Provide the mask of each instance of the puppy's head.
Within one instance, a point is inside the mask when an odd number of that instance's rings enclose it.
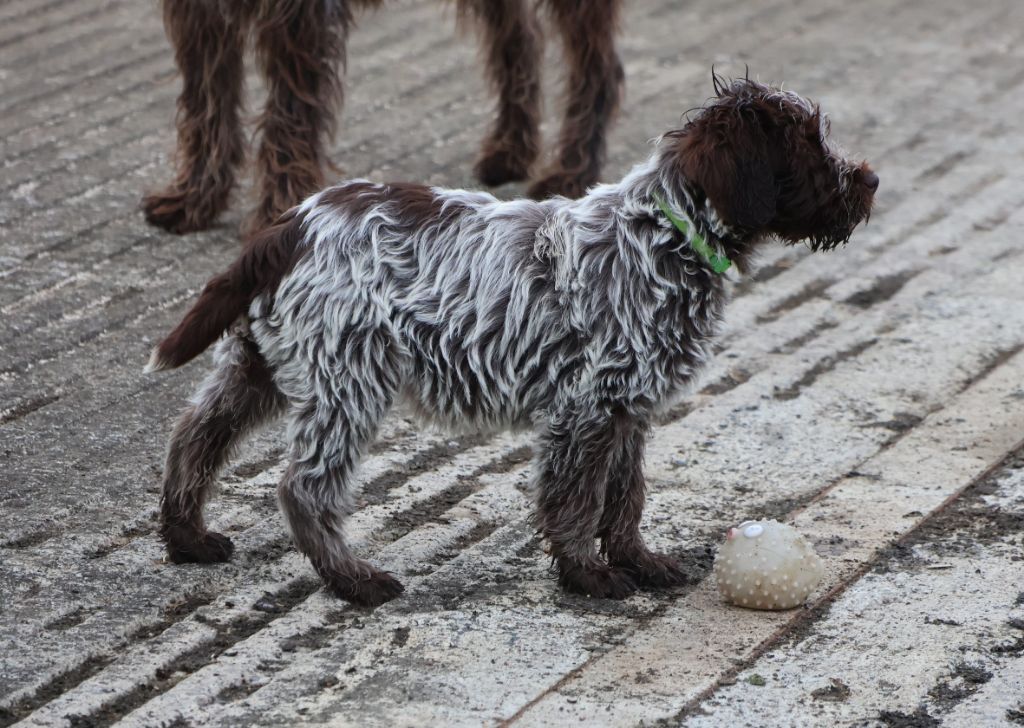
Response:
[[[805,241],[815,250],[833,248],[849,239],[855,226],[869,216],[879,178],[865,162],[849,160],[829,139],[829,122],[818,106],[795,94],[745,79],[727,82],[715,76],[716,95],[685,128],[672,133],[674,161],[696,195],[704,195],[726,228],[743,238],[770,234],[792,243]]]

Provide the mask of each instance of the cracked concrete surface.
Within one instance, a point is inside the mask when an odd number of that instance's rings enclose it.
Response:
[[[651,493],[644,528],[653,545],[682,556],[693,583],[672,593],[640,595],[619,604],[560,593],[528,520],[528,436],[455,437],[423,431],[399,414],[389,421],[361,473],[363,505],[351,522],[355,547],[403,578],[407,593],[372,613],[331,600],[287,540],[272,494],[284,463],[279,429],[255,436],[224,474],[209,520],[236,540],[235,560],[216,567],[167,565],[153,533],[163,446],[175,414],[205,368],[201,363],[160,378],[140,374],[151,343],[172,325],[209,274],[233,257],[246,193],[212,232],[175,238],[143,225],[138,197],[167,179],[176,79],[156,6],[124,0],[9,0],[0,7],[0,686],[0,725],[499,725],[751,725],[964,726],[1024,724],[1024,143],[1018,121],[1024,111],[1024,7],[1017,2],[781,0],[636,0],[628,4],[622,44],[628,82],[626,107],[612,135],[606,177],[614,178],[647,153],[646,143],[710,94],[709,67],[776,80],[823,102],[837,138],[872,161],[882,179],[876,212],[847,248],[827,256],[773,247],[752,279],[737,282],[720,353],[700,387],[656,427],[646,458]],[[399,0],[362,20],[350,46],[349,96],[332,157],[350,175],[473,187],[470,170],[491,104],[477,71],[474,39],[456,36],[450,11],[435,0]],[[723,606],[707,576],[720,535],[732,522],[760,516],[787,519],[808,536],[826,563],[826,579],[805,608],[779,614]],[[554,99],[558,48],[549,47],[549,99]],[[250,109],[262,93],[252,79]]]

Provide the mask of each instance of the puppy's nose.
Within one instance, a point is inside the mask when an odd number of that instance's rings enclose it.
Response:
[[[865,186],[869,188],[874,193],[877,189],[880,181],[878,175],[872,171],[868,170],[863,173],[862,180]]]

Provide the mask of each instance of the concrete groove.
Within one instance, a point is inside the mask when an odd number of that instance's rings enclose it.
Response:
[[[79,86],[82,82],[104,77],[109,73],[134,68],[142,62],[150,61],[168,57],[165,47],[134,59],[124,61],[123,63],[109,68],[96,68],[82,76],[73,78],[61,84],[52,85],[45,90],[19,98],[12,93],[8,98],[8,103],[0,108],[0,113],[12,115],[26,110],[30,105],[44,102],[49,98],[58,94],[72,90]],[[93,68],[94,64],[89,62],[96,59],[83,59],[76,66]]]
[[[797,398],[803,390],[815,382],[821,376],[835,369],[840,363],[857,357],[878,342],[878,337],[873,337],[837,352],[823,357],[805,372],[798,380],[788,387],[776,390],[774,397],[780,400],[789,400]]]
[[[22,402],[8,409],[0,411],[0,425],[6,424],[38,410],[59,400],[61,395],[54,393],[49,393]],[[0,374],[16,374],[18,370],[12,369],[3,369]]]
[[[797,336],[772,349],[769,353],[776,354],[791,354],[814,340],[830,329],[835,329],[838,325],[835,321],[822,321],[809,330],[808,332]]]
[[[996,369],[1021,352],[1024,348],[1024,344],[1017,344],[1019,345],[996,351],[984,361],[980,370],[974,373],[964,381],[961,391],[964,391],[991,375]]]
[[[94,612],[96,608],[87,608],[78,606],[63,615],[44,624],[43,628],[50,631],[63,631],[80,624]]]
[[[154,677],[138,685],[135,689],[109,703],[104,703],[83,718],[97,725],[110,725],[152,699],[167,692],[189,675],[215,662],[217,657],[289,613],[322,587],[318,580],[301,577],[282,585],[279,592],[265,596],[245,615],[234,618],[227,626],[215,625],[216,636],[181,655],[165,667],[160,669]],[[55,678],[52,684],[66,685],[65,691],[72,689],[100,671],[93,666],[102,662],[104,668],[112,664],[118,659],[112,655],[108,658],[92,658],[82,667],[70,672],[77,679],[72,683],[64,674]],[[162,633],[182,619],[193,618],[196,609],[210,603],[209,597],[176,609],[177,620],[166,622],[140,631],[138,636],[148,640]],[[492,534],[495,528],[481,524],[458,539],[465,549]],[[30,703],[26,701],[15,709],[24,717]],[[436,567],[442,566],[448,559],[442,556],[429,562]],[[41,691],[50,700],[56,698],[51,687]],[[453,559],[462,548],[448,556]],[[423,572],[428,576],[433,569]]]
[[[876,279],[869,288],[859,291],[844,299],[843,303],[865,309],[888,300],[898,293],[904,285],[920,273],[920,270],[909,270],[888,275],[884,275]]]
[[[6,728],[94,676],[116,661],[119,651],[136,642],[146,642],[158,637],[178,621],[189,616],[197,609],[208,604],[212,598],[203,595],[187,594],[182,598],[170,603],[164,610],[166,617],[160,621],[140,627],[107,652],[85,656],[79,663],[49,678],[30,694],[0,708],[0,728]]]
[[[24,18],[46,13],[56,7],[68,4],[73,0],[50,0],[50,2],[35,3],[25,2],[29,7],[21,12],[7,14],[0,16],[0,20],[8,21],[23,20]],[[11,3],[8,8],[15,7],[17,3]]]
[[[114,661],[113,656],[88,658],[78,665],[54,676],[35,690],[30,696],[0,707],[0,728],[7,728],[61,695],[67,690],[76,686],[100,672]]]
[[[767,323],[777,320],[781,314],[793,310],[809,300],[820,296],[836,281],[832,279],[823,279],[810,282],[799,291],[776,304],[763,314],[757,317],[757,323]]]
[[[914,181],[920,183],[932,181],[941,177],[952,171],[957,165],[973,156],[978,152],[975,148],[955,151],[919,174]]]
[[[798,616],[761,643],[743,659],[739,660],[714,683],[687,703],[668,723],[680,724],[686,717],[695,714],[702,704],[721,687],[730,683],[738,675],[753,664],[770,649],[794,633],[798,633],[820,619],[843,594],[860,578],[888,558],[888,553],[880,552],[872,559],[861,565],[844,580],[824,594]],[[963,492],[999,471],[1003,465],[1024,450],[1024,441],[1021,441],[1000,461],[989,466],[961,489],[949,497],[938,507],[901,536],[893,543],[897,546],[912,539],[918,531],[937,518],[958,499]]]
[[[61,17],[58,15],[56,19],[52,17],[44,18],[42,25],[34,27],[23,22],[15,26],[6,26],[18,28],[18,33],[6,38],[0,38],[0,49],[5,48],[17,43],[29,40],[56,29],[65,30],[77,21],[104,13],[124,3],[116,0],[101,4],[97,4],[84,10]],[[45,12],[52,16],[51,9],[62,6],[69,7],[75,4],[68,2],[57,2],[59,3],[44,4]]]
[[[217,656],[253,634],[292,609],[321,588],[321,582],[306,578],[301,578],[282,586],[281,593],[272,595],[273,607],[260,607],[265,617],[242,617],[226,629],[219,629],[215,638],[180,657],[153,680],[142,684],[134,691],[108,704],[104,704],[94,713],[82,717],[96,725],[109,725],[154,697],[170,689],[185,676],[214,661]],[[137,640],[150,641],[178,622],[192,616],[198,608],[209,604],[211,597],[185,599],[185,603],[172,603],[166,612],[175,616],[155,625],[146,625],[114,648],[105,656],[92,656],[81,664],[56,676],[36,690],[32,696],[17,701],[14,706],[0,709],[7,712],[13,720],[22,718],[65,692],[74,688],[116,661],[118,652]],[[281,557],[290,550],[290,540],[284,538],[278,550]],[[475,533],[482,539],[493,530],[480,529]],[[0,711],[0,726],[10,725],[2,721],[6,715]],[[467,547],[476,542],[467,537],[464,542]]]

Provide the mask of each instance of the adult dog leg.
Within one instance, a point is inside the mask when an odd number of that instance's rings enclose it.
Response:
[[[229,17],[224,3],[205,0],[163,0],[165,28],[175,49],[175,58],[183,78],[183,89],[177,101],[177,172],[174,180],[166,190],[145,197],[142,204],[146,219],[152,224],[179,234],[208,228],[225,208],[235,180],[235,172],[244,157],[244,144],[239,115],[242,100],[244,32],[241,16]]]
[[[343,94],[341,73],[344,65],[347,35],[352,23],[351,0],[283,0],[278,2],[263,1],[253,23],[257,56],[268,87],[266,105],[259,121],[261,140],[257,155],[257,183],[259,203],[246,225],[250,235],[269,225],[282,213],[322,186],[327,162],[325,144],[334,131],[336,112],[340,110]]]
[[[582,196],[588,187],[597,182],[606,151],[606,134],[619,105],[623,81],[622,66],[616,51],[614,38],[618,23],[621,0],[546,0],[555,23],[561,34],[569,68],[567,80],[567,98],[556,161],[544,176],[531,186],[530,195],[538,199],[560,194],[573,198]]]
[[[542,44],[542,35],[535,15],[527,0],[460,0],[460,14],[473,16],[480,26],[488,79],[498,95],[497,114],[475,167],[475,175],[485,185],[496,185],[525,179],[540,150],[539,120],[540,112],[540,67]]]
[[[232,449],[248,431],[283,411],[284,400],[273,383],[269,369],[253,342],[239,337],[231,337],[219,343],[216,354],[217,366],[198,391],[174,429],[166,462],[161,499],[160,533],[166,545],[168,556],[174,562],[214,562],[228,560],[233,550],[230,540],[223,535],[207,531],[202,511],[218,471],[227,460]]]
[[[645,500],[645,481],[643,473],[643,456],[648,428],[640,423],[623,434],[622,445],[610,469],[604,509],[599,530],[601,551],[610,565],[628,570],[642,587],[656,588],[673,586],[685,583],[686,577],[678,561],[667,555],[654,553],[646,547],[639,529]]]
[[[605,506],[610,470],[624,446],[624,438],[633,427],[631,418],[625,414],[597,408],[584,414],[571,409],[555,412],[540,436],[540,450],[535,471],[535,487],[538,497],[538,520],[541,532],[550,542],[551,552],[559,568],[561,584],[570,591],[597,597],[622,598],[636,590],[636,584],[628,571],[605,563],[597,553],[596,539]]]
[[[303,396],[294,399],[290,430],[293,460],[278,489],[279,500],[296,546],[307,556],[331,592],[358,605],[376,606],[395,597],[404,589],[396,579],[354,555],[343,536],[343,521],[351,507],[352,472],[365,447],[372,439],[399,386],[399,367],[394,344],[387,333],[367,328],[358,328],[338,334],[343,344],[336,354],[321,353],[313,363],[308,377],[295,384],[296,390],[305,389]]]

